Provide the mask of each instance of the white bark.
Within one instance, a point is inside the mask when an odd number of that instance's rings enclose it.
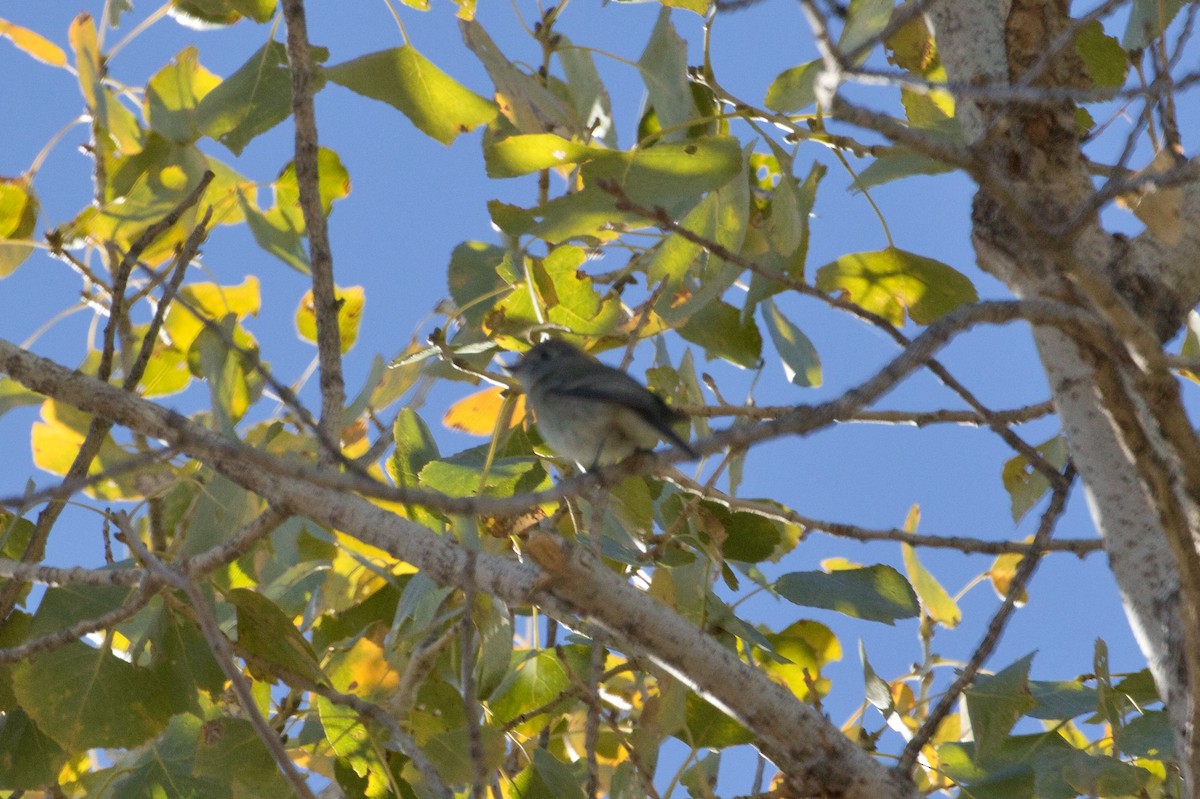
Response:
[[[1073,460],[1083,480],[1091,513],[1103,539],[1129,621],[1170,713],[1185,774],[1189,771],[1187,749],[1190,709],[1179,566],[1162,519],[1162,506],[1146,480],[1147,454],[1130,445],[1108,392],[1095,351],[1058,329],[1038,325],[1035,338]],[[1146,232],[1131,243],[1103,231],[1095,217],[1087,221],[1081,233],[1064,254],[1029,246],[1034,239],[1011,209],[990,196],[984,179],[976,205],[974,238],[981,267],[1002,279],[1021,298],[1053,296],[1089,306],[1087,290],[1081,291],[1066,276],[1071,268],[1092,270],[1104,276],[1162,339],[1179,323],[1182,310],[1197,301],[1196,241],[1200,241],[1199,191],[1193,186],[1186,191],[1185,224],[1189,225],[1182,246],[1169,246]],[[1044,147],[1023,134],[1023,121],[1043,114],[1041,122],[1064,109],[1050,106],[1020,109],[960,101],[957,111],[969,141],[986,148],[989,156],[1002,152],[1018,165],[1002,176],[1033,212],[1045,211],[1044,219],[1065,219],[1091,197],[1093,189],[1082,158],[1050,133]],[[1005,35],[1015,3],[963,3],[946,0],[931,7],[929,18],[950,82],[965,84],[1008,83],[1014,57]],[[1121,383],[1136,417],[1146,430],[1155,463],[1176,463],[1146,407],[1127,378]],[[1195,508],[1186,486],[1176,485],[1174,494],[1195,531]],[[1166,482],[1178,481],[1178,475],[1167,474]]]

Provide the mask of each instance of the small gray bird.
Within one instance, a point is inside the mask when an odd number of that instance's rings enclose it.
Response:
[[[508,370],[521,384],[527,395],[527,403],[533,410],[541,436],[557,454],[575,461],[582,469],[618,462],[638,451],[650,451],[663,439],[694,458],[699,456],[672,428],[672,424],[684,421],[686,416],[670,407],[660,398],[624,372],[604,364],[562,339],[549,339],[536,345]]]

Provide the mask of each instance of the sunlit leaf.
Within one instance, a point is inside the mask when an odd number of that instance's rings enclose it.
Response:
[[[188,350],[205,326],[197,314],[215,323],[231,314],[240,321],[248,316],[257,315],[261,307],[260,283],[256,276],[248,275],[240,285],[223,286],[213,283],[195,283],[186,285],[179,291],[179,297],[185,302],[175,302],[168,310],[163,329],[168,335],[173,346],[181,350]]]
[[[882,316],[895,325],[903,325],[905,313],[917,324],[929,324],[960,306],[976,302],[979,296],[968,278],[944,263],[899,249],[890,249],[846,255],[818,269],[816,281],[817,288],[828,293],[842,293],[862,308]]]
[[[204,96],[220,83],[220,79],[199,64],[197,48],[189,46],[177,54],[173,62],[165,66],[148,81],[144,101],[145,112],[150,128],[169,139],[184,143],[192,142],[200,136],[197,107]]]
[[[441,70],[409,44],[401,47],[369,54],[348,62],[327,68],[325,72],[329,79],[358,93],[387,103],[404,113],[420,131],[443,144],[449,144],[458,136],[490,121],[498,113],[495,104],[467,89]]]
[[[61,48],[34,31],[0,18],[0,37],[9,39],[16,47],[32,57],[44,63],[54,66],[65,66],[67,62],[67,55]]]
[[[1008,594],[1017,569],[1025,556],[1015,553],[1007,553],[997,556],[988,572],[989,579],[997,595],[1003,600]],[[1023,587],[1015,600],[1016,607],[1022,607],[1028,600],[1027,590]],[[1030,536],[1025,538],[1026,544],[1034,539]]]
[[[365,290],[361,285],[335,289],[335,299],[338,304],[337,313],[337,323],[342,354],[348,352],[356,342],[365,303]],[[298,334],[302,340],[313,344],[317,343],[316,311],[311,288],[301,299],[296,311],[294,319]]]
[[[947,628],[955,628],[961,620],[962,614],[957,604],[940,583],[920,562],[916,548],[906,542],[902,542],[902,557],[908,577],[921,602],[922,606],[932,619]],[[915,504],[910,510],[904,526],[906,532],[916,534],[919,517],[919,508]]]
[[[578,163],[591,157],[596,150],[587,146],[549,133],[511,136],[485,145],[484,158],[488,176],[494,178],[513,177],[565,165]]]
[[[823,64],[819,59],[786,70],[778,75],[768,88],[764,103],[767,108],[783,113],[791,113],[801,110],[816,103],[815,81],[823,69]]]
[[[495,385],[470,395],[452,404],[443,417],[442,422],[447,428],[472,435],[481,436],[492,436],[501,417],[501,411],[509,397],[505,395],[506,389]],[[508,415],[509,427],[519,424],[524,417],[524,394],[510,398],[515,404],[513,411]]]
[[[34,247],[27,243],[33,237],[39,212],[39,203],[28,180],[24,177],[14,178],[0,178],[0,278],[7,277],[29,256]]]

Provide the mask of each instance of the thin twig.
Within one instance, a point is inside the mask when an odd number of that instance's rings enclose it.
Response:
[[[215,174],[206,170],[194,189],[162,218],[147,228],[137,239],[115,269],[110,315],[104,334],[104,347],[97,376],[100,381],[107,381],[111,372],[116,331],[123,315],[124,290],[131,270],[144,251],[180,219],[186,211],[199,202]],[[64,477],[63,483],[74,482],[86,477],[112,426],[112,420],[97,416],[91,420],[86,435]],[[64,498],[59,497],[50,501],[38,516],[33,533],[22,554],[22,561],[35,562],[42,560],[51,530],[66,506]],[[7,619],[12,612],[23,585],[17,581],[11,581],[0,590],[0,621]],[[141,373],[129,372],[124,380],[126,391],[132,390],[141,379]],[[186,244],[197,247],[205,234],[196,235],[194,230]],[[97,152],[96,162],[103,160]],[[193,249],[187,260],[195,254]]]
[[[1063,484],[1054,490],[1049,505],[1042,515],[1033,543],[1034,552],[1023,557],[1016,569],[1003,602],[990,621],[982,639],[963,669],[927,716],[903,749],[894,770],[907,779],[922,749],[931,739],[964,690],[970,685],[998,643],[1018,600],[1040,562],[1040,552],[1049,541],[1058,520],[1065,509],[1069,486],[1075,475],[1073,467],[1068,467],[1063,473]]]
[[[97,617],[82,620],[70,626],[8,648],[0,648],[0,664],[17,663],[44,652],[59,648],[97,631],[111,629],[117,624],[136,615],[160,590],[161,584],[159,580],[139,570],[142,579],[130,596],[117,607]]]
[[[337,298],[333,275],[333,264],[326,217],[321,201],[318,165],[319,147],[311,85],[313,73],[303,0],[283,0],[283,13],[287,27],[287,49],[292,79],[292,111],[295,122],[295,169],[301,207],[309,240],[313,299],[316,321],[322,407],[319,425],[327,442],[338,442],[340,437],[345,391],[341,360],[341,338],[338,320],[341,301]],[[337,461],[331,453],[323,449],[318,456],[318,465],[327,469]]]

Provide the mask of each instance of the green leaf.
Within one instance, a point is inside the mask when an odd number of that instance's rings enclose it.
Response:
[[[512,136],[485,144],[484,157],[488,176],[494,178],[507,178],[581,162],[588,159],[598,150],[553,134],[545,133]]]
[[[214,783],[232,785],[235,796],[273,797],[287,795],[292,791],[249,719],[222,716],[206,720],[201,734],[197,736],[192,774],[197,777],[211,779]]]
[[[919,610],[918,599],[912,587],[898,571],[888,565],[877,565],[869,567],[842,569],[831,572],[816,571],[796,572],[783,575],[774,583],[775,590],[783,597],[796,604],[833,610],[852,617],[893,624],[896,619],[917,617]]]
[[[637,63],[647,88],[649,103],[656,113],[661,127],[672,130],[663,138],[667,140],[679,140],[687,134],[686,123],[693,118],[695,106],[688,83],[687,68],[687,46],[670,22],[670,10],[664,7],[660,11],[646,47]]]
[[[21,708],[8,708],[0,717],[0,785],[15,792],[35,790],[47,785],[54,784],[61,770],[68,760],[68,754],[51,738],[39,730],[31,718]]]
[[[152,668],[172,702],[172,709],[177,712],[188,711],[197,712],[201,709],[197,693],[202,690],[208,693],[210,699],[218,699],[225,686],[226,678],[202,634],[193,620],[181,616],[172,606],[164,604],[151,625],[149,634],[153,649]]]
[[[29,637],[38,637],[57,632],[78,622],[104,615],[120,606],[135,593],[136,589],[126,586],[96,586],[80,584],[68,584],[47,589],[30,624]]]
[[[592,54],[589,49],[574,47],[568,38],[561,35],[555,53],[563,68],[580,131],[587,131],[591,140],[600,142],[610,149],[616,149],[617,145],[611,100],[595,66]]]
[[[741,171],[743,160],[740,142],[731,136],[713,136],[694,139],[684,142],[669,142],[630,152],[598,150],[594,159],[583,165],[582,170],[587,192],[598,179],[617,182],[634,202],[645,205],[662,205],[669,210],[685,205],[690,208],[702,193],[723,185]]]
[[[838,42],[838,49],[846,55],[861,45],[877,37],[884,29],[890,20],[894,7],[892,0],[851,0],[843,30]],[[870,54],[870,49],[857,60],[856,64],[862,64]]]
[[[147,229],[172,211],[198,184],[209,167],[207,158],[193,145],[176,143],[151,131],[142,150],[130,156],[113,158],[108,163],[108,177],[103,205],[89,206],[73,220],[59,228],[58,235],[73,246],[82,239],[101,247],[112,241],[127,250]],[[177,248],[191,232],[197,220],[197,207],[191,207],[183,213],[180,219],[144,250],[140,257],[151,264],[157,264],[173,256]]]
[[[231,775],[227,774],[219,781],[195,775],[192,769],[199,741],[203,737],[204,721],[187,713],[173,717],[164,731],[151,741],[116,758],[112,767],[85,777],[88,796],[98,799],[129,799],[133,797],[170,797],[174,799],[233,799],[229,786]]]
[[[695,693],[689,692],[686,699],[686,734],[678,736],[694,747],[719,749],[751,743],[757,738],[737,721],[731,718]]]
[[[1024,455],[1017,455],[1005,463],[1002,469],[1002,481],[1005,488],[1010,493],[1011,511],[1014,522],[1019,522],[1024,516],[1050,489],[1049,479],[1033,467]],[[1066,441],[1060,434],[1034,447],[1050,465],[1057,470],[1061,470],[1067,462],[1068,454]]]
[[[1151,758],[1157,760],[1167,760],[1175,757],[1175,745],[1169,717],[1166,711],[1148,709],[1116,729],[1115,742],[1122,753],[1130,756]]]
[[[237,609],[237,639],[240,646],[270,663],[277,664],[318,684],[325,686],[328,682],[311,646],[275,603],[253,590],[245,588],[236,588],[227,592],[226,598]]]
[[[153,736],[165,726],[170,716],[169,703],[152,671],[129,664],[108,651],[95,649],[80,642],[73,642],[13,666],[13,689],[23,709],[31,715],[39,728],[65,750],[75,753],[98,747],[129,747],[139,745]]]
[[[276,6],[276,0],[229,0],[230,5],[242,15],[255,21],[261,23],[271,20],[274,15]]]
[[[964,694],[976,745],[976,760],[983,764],[1000,752],[1000,745],[1007,737],[1018,719],[1037,704],[1030,691],[1028,673],[1034,653],[1030,653],[996,674],[979,678]]]
[[[460,133],[465,133],[491,121],[497,114],[497,105],[466,88],[442,71],[409,44],[401,47],[368,54],[348,62],[327,68],[325,72],[329,79],[359,94],[387,103],[402,112],[422,132],[443,144],[451,144]]]
[[[895,712],[895,705],[890,686],[875,671],[868,658],[864,643],[859,639],[859,655],[863,666],[864,680],[864,694],[867,701],[882,713],[885,718],[890,718]]]
[[[542,84],[540,80],[519,70],[507,59],[476,19],[472,18],[460,22],[464,43],[480,59],[495,85],[496,93],[504,102],[501,112],[521,133],[532,134],[558,130],[571,130],[572,112],[562,100]],[[577,131],[581,136],[585,131]]]
[[[532,457],[499,459],[493,462],[487,474],[486,484],[482,486],[487,447],[483,446],[463,451],[447,459],[432,461],[421,470],[419,477],[422,486],[454,496],[505,496],[550,487],[549,478],[538,458]]]
[[[512,779],[513,795],[526,799],[583,799],[584,795],[581,788],[583,777],[578,768],[581,761],[577,761],[574,769],[556,758],[544,748],[538,747],[532,751],[532,762]]]
[[[1186,4],[1186,0],[1133,0],[1132,8],[1121,43],[1126,50],[1142,50],[1164,32],[1179,11]]]
[[[0,416],[13,409],[41,404],[45,400],[44,396],[29,390],[11,378],[5,376],[0,378]],[[0,245],[0,251],[2,251],[2,245]]]
[[[944,263],[895,248],[883,250],[845,255],[819,269],[816,281],[817,288],[828,293],[843,293],[865,310],[881,315],[894,325],[902,326],[906,312],[916,324],[929,324],[958,307],[976,302],[979,296],[968,278]]]
[[[819,387],[823,381],[821,365],[817,351],[805,334],[779,311],[772,300],[768,299],[763,303],[764,311],[764,321],[781,360],[785,376],[792,383],[801,387]]]
[[[661,206],[674,217],[683,218],[705,192],[728,183],[741,169],[742,158],[739,143],[733,137],[710,137],[680,142],[661,143],[649,148],[627,152],[597,150],[591,160],[583,164],[581,171],[585,186],[580,191],[554,199],[543,205],[523,213],[518,209],[504,208],[505,229],[515,234],[529,233],[554,243],[581,237],[603,241],[615,238],[623,228],[649,226],[649,222],[637,213],[617,209],[614,198],[595,185],[602,179],[620,185],[635,203],[645,206]],[[527,215],[535,220],[531,227]]]
[[[1063,682],[1029,681],[1029,690],[1037,704],[1026,715],[1033,718],[1049,720],[1061,720],[1073,718],[1086,713],[1096,712],[1100,693],[1095,689],[1084,685],[1078,680]]]
[[[710,360],[718,357],[748,369],[756,368],[761,359],[762,339],[753,317],[744,321],[737,309],[723,302],[709,302],[693,315],[676,331],[685,339],[702,347]]]
[[[185,26],[201,29],[230,25],[238,21],[241,16],[230,0],[171,0],[171,16]]]
[[[823,69],[823,62],[815,60],[786,70],[774,79],[768,88],[764,102],[768,109],[783,113],[793,113],[816,103],[815,82]]]
[[[29,256],[34,247],[27,243],[33,237],[39,212],[39,203],[30,183],[25,177],[12,178],[0,178],[0,278],[7,277]]]
[[[107,135],[106,143],[110,144],[118,152],[128,155],[142,150],[143,132],[135,116],[124,106],[103,82],[104,72],[95,23],[89,14],[81,13],[72,21],[68,34],[75,56],[80,88],[96,126]]]
[[[1116,38],[1106,35],[1100,22],[1094,19],[1080,28],[1075,40],[1075,48],[1084,61],[1096,88],[1106,88],[1119,89],[1124,83],[1129,64],[1129,57]]]
[[[200,128],[207,135],[219,141],[239,156],[251,140],[277,125],[289,116],[291,111],[291,79],[285,45],[276,41],[270,41],[252,55],[243,66],[223,81],[202,99],[197,110]],[[312,50],[314,60],[323,61],[328,54],[321,47]],[[323,80],[319,72],[314,77],[313,93],[320,90]]]
[[[545,705],[570,688],[571,680],[566,668],[554,651],[541,651],[534,653],[514,653],[514,657],[521,658],[514,668],[496,690],[488,703],[493,715],[499,722],[507,722],[524,713]],[[547,724],[549,719],[542,717],[533,732],[539,730]]]
[[[201,135],[198,108],[200,102],[221,80],[199,64],[197,48],[189,46],[178,53],[173,62],[163,67],[148,81],[143,102],[146,116],[150,128],[166,138],[182,143],[191,143]]]
[[[962,615],[958,605],[936,578],[921,564],[915,547],[907,543],[902,543],[902,557],[908,577],[920,600],[922,606],[931,618],[944,627],[953,629],[961,620]],[[920,512],[915,505],[905,525],[905,531],[912,533],[916,533],[916,521]]]
[[[394,452],[388,460],[388,472],[397,486],[403,488],[415,488],[418,484],[418,475],[431,462],[439,457],[438,448],[430,430],[418,413],[410,408],[404,408],[399,411],[393,426],[394,438],[396,443]]]
[[[867,168],[860,172],[853,184],[853,189],[860,192],[892,181],[915,175],[933,175],[951,172],[955,167],[920,153],[912,152],[901,147],[897,148],[876,158]]]
[[[464,726],[453,730],[434,735],[423,745],[423,751],[439,772],[446,784],[470,784],[474,778],[476,763],[472,755],[472,747],[468,733]],[[506,737],[502,731],[490,725],[479,727],[483,758],[481,766],[485,773],[495,773],[504,762],[506,751]]]
[[[496,270],[504,260],[507,253],[506,249],[478,241],[468,241],[458,245],[451,254],[447,277],[450,296],[454,301],[458,311],[472,327],[478,327],[495,299],[507,290],[508,285]]]
[[[311,268],[308,254],[303,244],[302,229],[297,227],[291,220],[280,216],[273,219],[264,214],[245,198],[244,194],[239,191],[237,196],[240,209],[244,216],[258,245],[266,252],[280,259],[286,264],[302,274],[310,274]]]

